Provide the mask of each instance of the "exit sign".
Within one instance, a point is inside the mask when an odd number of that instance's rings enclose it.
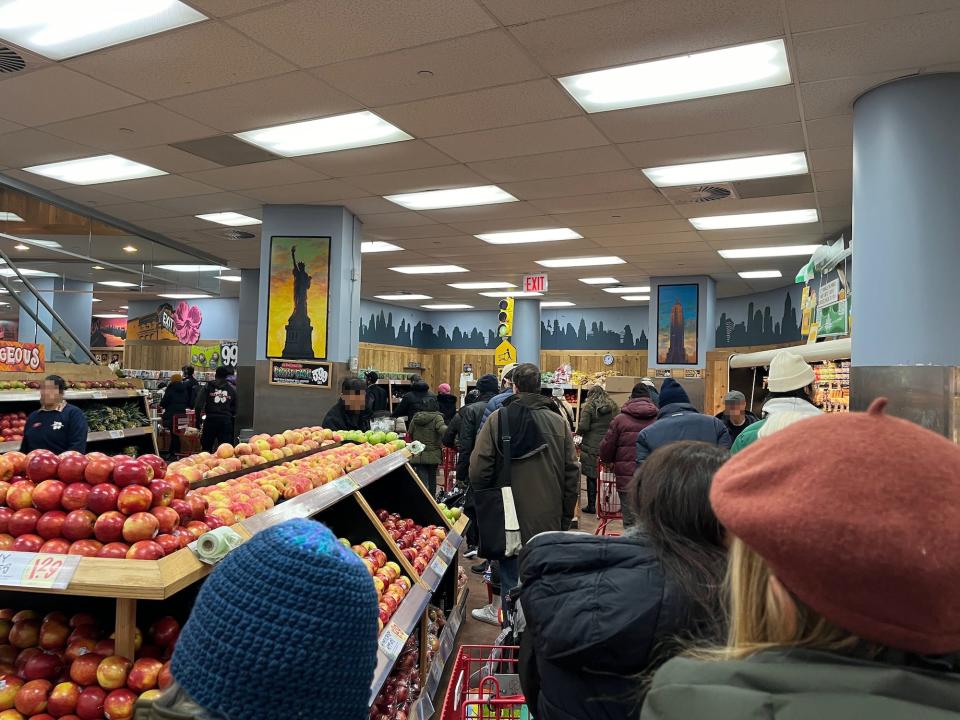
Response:
[[[548,274],[529,274],[523,276],[523,292],[537,292],[544,293],[548,291]]]

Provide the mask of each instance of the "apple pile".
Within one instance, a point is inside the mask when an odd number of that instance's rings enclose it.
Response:
[[[421,691],[419,668],[419,651],[416,633],[412,634],[405,644],[391,672],[371,706],[369,720],[407,720],[411,706],[419,696]]]
[[[22,441],[27,417],[26,411],[19,411],[0,414],[0,441],[6,442],[13,441]]]
[[[180,632],[180,625],[174,617],[162,617],[152,625],[146,635],[151,642],[143,645],[144,633],[138,628],[136,632],[136,658],[132,660],[115,654],[114,641],[106,637],[96,619],[88,613],[78,613],[69,618],[62,612],[52,612],[43,617],[31,610],[0,609],[0,718],[13,720],[59,718],[66,720],[131,720],[137,699],[155,697],[172,682],[169,661]]]
[[[388,556],[371,541],[365,541],[357,545],[351,545],[346,538],[339,538],[339,542],[353,551],[363,562],[373,579],[378,598],[379,614],[379,622],[378,631],[382,631],[412,587],[411,579],[402,575],[400,566],[396,563],[388,560]]]
[[[448,508],[446,504],[439,502],[438,506],[441,511],[449,522],[456,523],[462,515],[462,510],[460,507]]]
[[[70,554],[92,557],[156,560],[183,547],[211,529],[223,524],[218,518],[207,516],[207,504],[201,496],[189,496],[186,478],[167,472],[165,462],[157,455],[144,455],[136,459],[123,455],[112,457],[96,451],[86,455],[70,450],[58,456],[47,450],[36,450],[27,455],[13,452],[0,456],[0,550]]]
[[[403,518],[398,514],[381,509],[376,512],[378,518],[402,553],[413,566],[415,571],[421,576],[446,537],[446,529],[435,525],[421,526],[409,518]]]

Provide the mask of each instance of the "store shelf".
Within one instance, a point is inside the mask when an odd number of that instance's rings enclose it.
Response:
[[[106,389],[102,390],[66,390],[63,397],[67,400],[92,400],[125,399],[135,398],[142,395],[142,391],[133,389]],[[0,402],[40,402],[40,394],[39,390],[26,390],[22,391],[0,391]]]
[[[102,431],[92,432],[88,434],[87,443],[109,440],[117,440],[148,435],[151,435],[153,431],[151,426],[146,426],[137,428],[109,431]],[[18,451],[21,445],[21,440],[0,443],[0,453],[4,453],[14,451]]]
[[[414,584],[394,614],[389,623],[381,633],[378,643],[377,662],[371,689],[369,704],[373,702],[389,675],[408,636],[412,634],[423,616],[433,593],[419,584]]]
[[[451,530],[431,560],[421,578],[431,593],[437,590],[450,564],[454,562],[463,539],[461,533]]]
[[[324,451],[332,449],[341,444],[330,441],[324,441],[328,444],[323,444],[318,448],[311,449],[305,452],[286,457],[284,457],[258,465],[204,479],[190,485],[190,489],[205,487],[225,481],[238,478],[255,471],[259,471],[271,468],[285,463],[303,459]]]

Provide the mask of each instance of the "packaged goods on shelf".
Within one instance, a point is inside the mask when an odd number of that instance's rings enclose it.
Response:
[[[815,384],[818,405],[826,412],[848,412],[850,396],[850,361],[831,362],[827,361],[813,366],[816,377]]]

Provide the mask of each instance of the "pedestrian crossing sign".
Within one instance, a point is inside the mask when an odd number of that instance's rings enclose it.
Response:
[[[495,363],[497,367],[502,367],[517,362],[517,351],[514,345],[507,340],[503,340],[496,349],[495,354]]]

